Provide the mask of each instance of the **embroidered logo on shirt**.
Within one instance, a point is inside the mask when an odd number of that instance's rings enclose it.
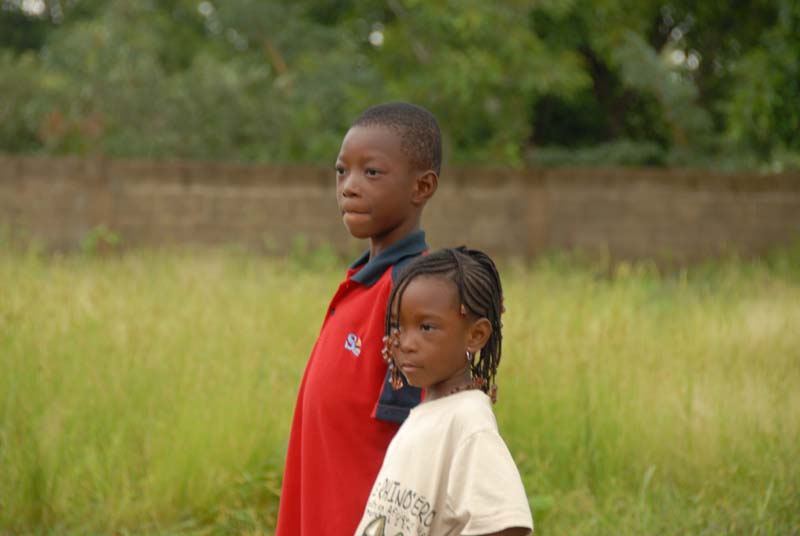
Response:
[[[362,342],[359,336],[353,333],[348,334],[345,342],[344,347],[351,352],[357,357],[360,355],[361,351]]]

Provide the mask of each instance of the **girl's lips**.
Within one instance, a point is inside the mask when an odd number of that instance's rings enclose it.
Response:
[[[413,371],[419,369],[420,367],[416,365],[409,363],[403,363],[400,365],[400,369],[405,372],[406,371]]]

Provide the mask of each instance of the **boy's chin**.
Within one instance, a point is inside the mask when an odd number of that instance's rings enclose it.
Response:
[[[370,238],[373,236],[368,231],[357,227],[352,227],[345,224],[346,227],[351,236],[358,239],[363,239],[365,240]]]
[[[371,229],[367,226],[359,224],[359,222],[352,221],[348,221],[347,216],[343,220],[345,226],[349,233],[354,237],[358,239],[367,239],[371,238],[374,234]]]

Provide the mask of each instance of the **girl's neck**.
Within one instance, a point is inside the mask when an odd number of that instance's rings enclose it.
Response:
[[[446,380],[434,386],[428,387],[425,391],[425,401],[430,401],[442,398],[454,393],[477,388],[473,382],[470,374],[469,367],[465,367],[461,372]]]

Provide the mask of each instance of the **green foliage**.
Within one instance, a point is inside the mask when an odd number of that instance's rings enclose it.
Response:
[[[80,249],[83,254],[87,256],[93,256],[99,253],[112,251],[120,245],[121,240],[119,234],[112,231],[104,225],[100,225],[89,231],[80,242]]]
[[[704,150],[703,138],[710,136],[711,123],[707,113],[696,104],[697,92],[696,88],[691,82],[669,67],[666,58],[670,52],[669,47],[660,55],[638,35],[633,32],[626,34],[620,45],[611,54],[613,61],[619,70],[623,86],[654,96],[660,106],[660,114],[670,131],[671,145],[681,148],[694,147]]]
[[[584,148],[570,149],[562,147],[540,147],[533,150],[528,154],[528,161],[531,165],[544,167],[571,166],[613,165],[624,166],[661,166],[666,165],[668,157],[663,147],[651,142],[636,142],[629,140],[620,140],[614,142],[604,143]]]
[[[754,54],[770,58],[774,68],[766,79],[785,76],[778,73],[783,66],[788,73],[796,72],[800,48],[790,32],[793,3],[752,0],[741,2],[644,1],[633,4],[610,0],[563,3],[569,8],[534,13],[535,28],[550,46],[569,46],[581,53],[591,77],[591,90],[574,95],[551,94],[537,101],[533,153],[554,151],[554,145],[560,145],[558,160],[574,164],[585,160],[588,153],[596,153],[593,145],[629,139],[645,148],[645,153],[634,162],[650,161],[652,143],[661,145],[664,165],[695,165],[727,168],[756,167],[778,168],[794,166],[797,159],[787,140],[797,138],[769,125],[760,129],[765,141],[759,150],[755,139],[743,133],[753,131],[751,98],[772,103],[798,101],[800,94],[795,84],[770,84],[750,67],[740,67],[744,57]],[[789,131],[796,132],[795,107],[785,115],[775,115],[774,123],[784,119]],[[781,47],[773,48],[762,35],[781,34]],[[760,88],[749,91],[740,78],[745,74]]]
[[[726,110],[730,118],[730,137],[744,147],[753,147],[760,155],[767,157],[777,150],[795,152],[795,160],[800,154],[800,88],[800,6],[796,2],[784,1],[780,5],[777,23],[764,34],[760,41],[762,46],[749,51],[733,69],[736,84]]]
[[[37,149],[40,145],[39,126],[42,114],[37,102],[31,99],[31,95],[40,90],[40,81],[43,76],[39,69],[35,57],[27,53],[15,59],[8,51],[0,50],[0,93],[3,97],[0,101],[0,146],[5,152],[22,153]]]
[[[209,0],[32,2],[3,0],[0,15],[0,150],[11,153],[94,154],[116,157],[235,159],[253,161],[330,163],[351,120],[366,107],[385,100],[411,100],[430,108],[440,119],[446,135],[446,157],[451,163],[524,164],[542,147],[561,152],[568,163],[583,162],[587,148],[602,156],[604,146],[629,143],[645,150],[639,157],[599,159],[598,163],[642,162],[782,168],[794,166],[800,158],[797,136],[800,118],[796,103],[800,96],[798,8],[791,0],[699,3],[690,1],[550,0],[543,2],[422,1],[237,0],[214,2]],[[654,144],[663,156],[654,157]]]

